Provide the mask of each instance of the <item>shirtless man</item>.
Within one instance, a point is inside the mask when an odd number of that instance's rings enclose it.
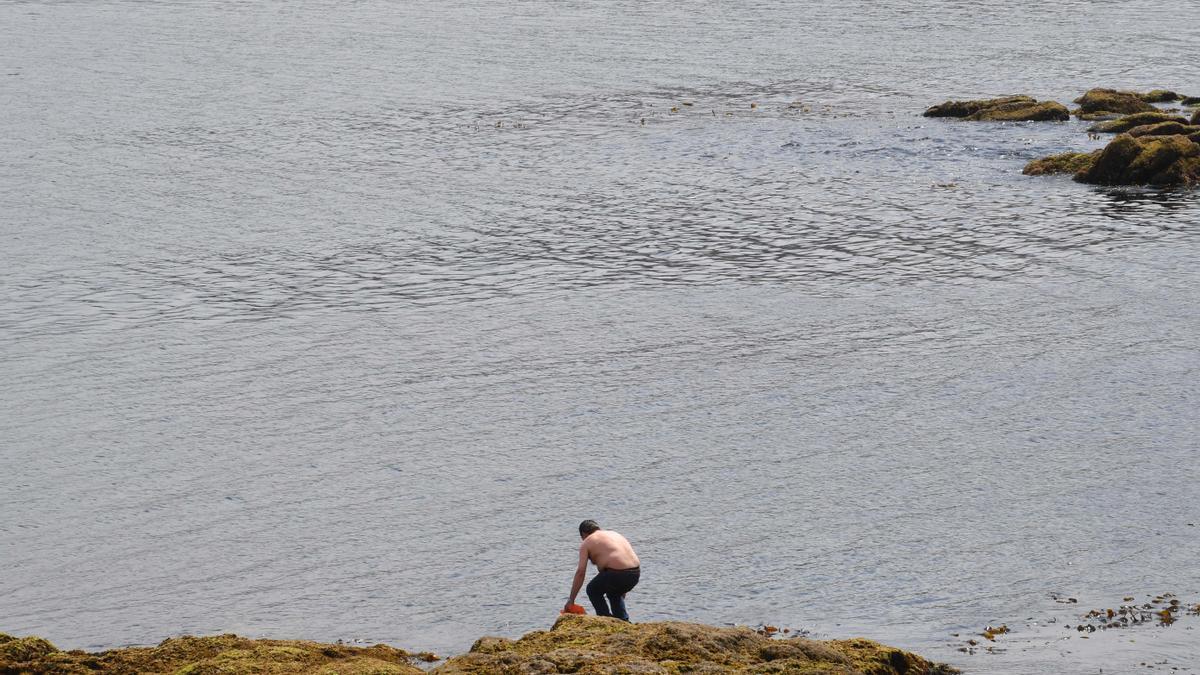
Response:
[[[589,559],[600,571],[587,586],[587,594],[598,616],[611,616],[629,622],[624,600],[625,594],[637,585],[640,575],[640,560],[625,537],[614,531],[604,530],[593,520],[585,520],[579,526],[579,532],[583,541],[580,546],[578,567],[575,573],[569,599],[563,610],[574,604],[583,583]]]

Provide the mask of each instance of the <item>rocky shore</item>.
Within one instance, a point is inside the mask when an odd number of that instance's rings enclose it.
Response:
[[[1039,102],[1025,95],[966,101],[948,101],[925,110],[925,117],[952,117],[970,121],[1066,121],[1073,115],[1079,119],[1099,122],[1086,130],[1093,137],[1107,133],[1118,134],[1105,148],[1091,152],[1065,152],[1032,161],[1024,169],[1025,175],[1071,174],[1077,182],[1110,186],[1143,185],[1167,187],[1200,185],[1200,109],[1187,110],[1200,104],[1200,97],[1186,97],[1169,90],[1158,89],[1148,92],[1133,92],[1095,87],[1073,101],[1079,106],[1072,110],[1056,102]],[[1154,105],[1177,102],[1185,106],[1184,110],[1165,110]]]
[[[362,647],[301,641],[247,639],[233,635],[170,638],[155,647],[132,647],[96,653],[59,650],[46,640],[36,637],[17,638],[0,633],[0,674],[80,674],[84,673],[210,675],[233,673],[335,673],[347,675],[437,673],[441,674],[572,673],[589,674],[648,673],[793,673],[801,675],[943,675],[959,671],[904,651],[864,639],[819,641],[798,637],[769,637],[748,628],[710,626],[679,622],[629,624],[608,618],[568,615],[560,617],[550,630],[531,632],[517,640],[489,637],[479,639],[468,653],[442,661],[430,653],[415,653],[383,645]]]

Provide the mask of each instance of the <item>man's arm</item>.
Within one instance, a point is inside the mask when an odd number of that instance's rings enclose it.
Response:
[[[586,541],[580,544],[578,565],[573,580],[569,599],[564,607],[565,612],[570,605],[574,604],[578,594],[582,587],[585,576],[589,558],[587,550]]]

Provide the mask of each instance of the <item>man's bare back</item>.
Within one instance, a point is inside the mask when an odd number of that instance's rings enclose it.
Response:
[[[625,604],[625,595],[637,585],[641,575],[639,558],[626,538],[613,530],[602,530],[593,519],[580,523],[579,530],[582,541],[579,548],[578,563],[567,603],[563,611],[570,611],[583,584],[589,560],[600,570],[587,587],[587,595],[599,616],[610,616],[626,621],[630,620]]]
[[[608,569],[622,570],[640,566],[640,561],[627,539],[617,532],[610,530],[600,530],[593,533],[583,540],[580,547],[581,559],[585,556],[601,571]]]

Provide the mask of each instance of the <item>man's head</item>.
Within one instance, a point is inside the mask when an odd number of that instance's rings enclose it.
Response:
[[[594,520],[588,519],[580,523],[579,528],[579,532],[582,539],[586,539],[591,534],[601,529],[598,523]]]

